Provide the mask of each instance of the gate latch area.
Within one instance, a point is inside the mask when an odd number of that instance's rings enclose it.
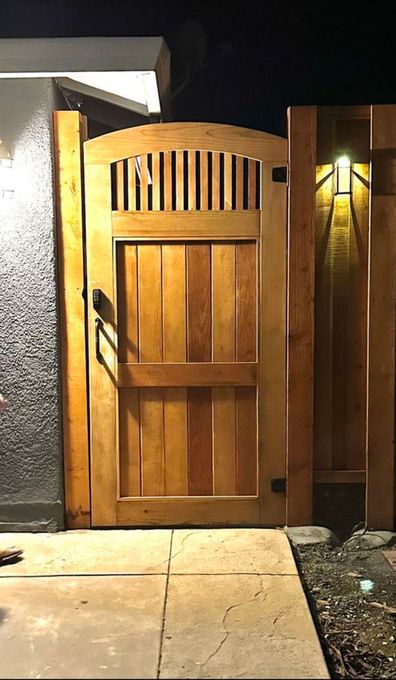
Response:
[[[274,182],[283,183],[287,183],[288,179],[287,165],[282,167],[274,167],[272,170],[272,181]]]
[[[100,311],[102,304],[102,293],[101,289],[97,288],[94,288],[92,294],[93,302],[93,306],[96,311]]]

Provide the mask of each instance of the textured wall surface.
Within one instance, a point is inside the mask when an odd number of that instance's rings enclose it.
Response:
[[[9,401],[9,407],[0,417],[0,530],[54,530],[64,528],[62,467],[60,377],[56,275],[56,252],[52,149],[52,112],[54,108],[66,108],[55,83],[49,79],[15,80],[0,80],[0,134],[14,158],[15,193],[13,199],[0,202],[0,390]]]

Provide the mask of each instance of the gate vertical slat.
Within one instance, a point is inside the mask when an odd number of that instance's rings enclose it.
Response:
[[[202,150],[200,153],[200,210],[208,210],[208,152]]]
[[[164,210],[172,210],[172,152],[168,151],[164,153]]]
[[[184,151],[179,149],[176,153],[176,210],[184,210]]]
[[[236,156],[236,209],[239,210],[243,209],[244,205],[244,158],[240,156]]]
[[[128,210],[135,211],[137,206],[136,193],[136,175],[135,158],[130,158],[127,163],[128,171]]]
[[[252,159],[249,159],[248,164],[248,209],[256,209],[256,161]]]
[[[195,210],[197,206],[196,201],[196,151],[188,151],[188,210]]]
[[[161,193],[160,180],[160,159],[159,152],[157,152],[152,154],[152,210],[160,210],[160,197]]]
[[[212,210],[220,210],[220,153],[216,152],[212,152],[212,179],[211,192]]]
[[[232,154],[225,153],[224,156],[224,210],[232,210]]]

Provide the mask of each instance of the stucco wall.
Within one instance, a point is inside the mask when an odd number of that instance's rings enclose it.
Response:
[[[9,407],[0,417],[0,530],[55,530],[64,527],[62,470],[60,372],[58,341],[56,267],[55,211],[53,181],[52,142],[52,110],[66,107],[54,82],[49,79],[14,80],[0,80],[0,135],[14,157],[15,195],[10,201],[0,201],[0,389],[9,401]]]

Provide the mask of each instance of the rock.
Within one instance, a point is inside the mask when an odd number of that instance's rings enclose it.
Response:
[[[335,534],[329,528],[318,526],[301,526],[297,527],[286,527],[285,529],[289,539],[294,545],[318,545],[316,544],[326,545],[334,547],[339,545],[339,542]]]
[[[357,530],[352,535],[344,544],[344,550],[371,550],[380,548],[384,549],[392,546],[396,544],[396,532],[388,531],[370,531],[364,532],[364,530]]]

